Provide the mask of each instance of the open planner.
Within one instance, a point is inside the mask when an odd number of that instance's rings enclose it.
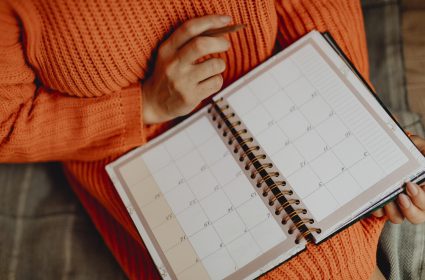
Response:
[[[425,167],[424,158],[328,35],[313,31],[244,76],[215,96],[212,102],[151,142],[130,152],[107,166],[107,170],[163,279],[253,279],[303,251],[308,243],[318,244],[402,192],[405,180],[417,181],[422,178]]]

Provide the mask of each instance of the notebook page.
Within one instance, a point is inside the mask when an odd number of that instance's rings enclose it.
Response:
[[[122,158],[108,167],[108,171],[124,202],[128,206],[129,212],[164,279],[241,279],[247,277],[257,277],[303,248],[295,246],[293,238],[288,237],[247,178],[223,141],[217,133],[204,109],[196,115],[162,136]]]
[[[279,54],[245,77],[244,81],[227,90],[221,94],[230,105],[268,155],[271,160],[287,179],[292,188],[308,210],[308,216],[314,218],[317,225],[325,231],[348,219],[353,213],[362,211],[366,203],[377,199],[392,191],[401,180],[418,171],[421,167],[416,156],[408,150],[416,150],[406,137],[370,94],[358,80],[346,65],[324,40],[318,32],[312,33]],[[327,54],[322,50],[328,47]]]

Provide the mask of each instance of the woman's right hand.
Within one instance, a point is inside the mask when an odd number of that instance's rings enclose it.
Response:
[[[212,58],[197,64],[198,59],[207,55],[227,51],[231,44],[223,37],[200,36],[205,31],[226,26],[231,20],[231,16],[215,15],[210,15],[187,21],[180,27],[159,47],[158,54],[155,64],[153,74],[142,83],[143,120],[143,124],[152,124],[166,121],[189,113],[204,99],[220,90],[223,84],[223,79],[220,73],[224,71],[226,66],[224,60],[217,58]]]

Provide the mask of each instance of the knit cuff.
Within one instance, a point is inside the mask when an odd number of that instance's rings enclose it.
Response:
[[[388,218],[385,214],[384,216],[379,218],[372,215],[369,216],[360,220],[360,222],[367,237],[376,239],[376,243],[384,226],[388,219]]]
[[[123,145],[126,150],[142,145],[146,142],[146,137],[144,131],[143,117],[142,106],[142,95],[141,86],[138,82],[137,84],[128,88],[129,89],[121,91],[121,111],[123,116],[124,122]]]

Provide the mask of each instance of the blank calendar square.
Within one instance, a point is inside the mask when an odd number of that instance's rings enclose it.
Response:
[[[228,253],[226,248],[223,248],[206,257],[203,261],[203,263],[211,278],[211,279],[216,280],[222,279],[235,270],[236,265],[232,258]]]
[[[198,147],[198,149],[202,157],[208,165],[212,165],[213,164],[222,158],[227,154],[229,153],[229,152],[228,148],[224,145],[223,141],[216,135],[212,137],[206,142]]]
[[[227,214],[229,210],[233,207],[223,191],[221,189],[216,191],[207,197],[200,201],[202,207],[209,219],[213,222]]]
[[[318,134],[315,130],[311,130],[296,140],[295,139],[294,144],[297,148],[297,149],[306,160],[309,161],[313,160],[325,151],[326,144]]]
[[[309,126],[310,125],[306,119],[300,112],[296,111],[292,112],[284,118],[279,121],[278,122],[279,127],[282,129],[290,140],[293,140],[297,138],[306,133]]]
[[[329,191],[325,187],[321,187],[312,194],[303,200],[304,204],[306,205],[308,209],[310,214],[312,214],[317,221],[320,221],[325,218],[339,208],[339,206],[337,202]]]
[[[270,75],[262,75],[252,80],[249,84],[248,82],[248,86],[257,98],[262,101],[266,99],[274,94],[278,91],[279,91],[279,85],[274,78]]]
[[[270,216],[266,220],[252,228],[250,232],[257,244],[261,247],[263,251],[267,251],[286,239],[286,236],[280,227],[274,219]]]
[[[245,116],[244,123],[253,135],[256,135],[267,128],[269,123],[274,120],[272,118],[263,107],[259,106],[252,110]]]
[[[285,87],[285,91],[294,103],[299,107],[311,99],[316,90],[315,89],[306,78],[302,77],[300,77],[300,78],[294,81]]]
[[[336,157],[331,151],[328,151],[320,156],[316,159],[310,163],[311,166],[314,171],[319,177],[324,184],[342,172],[342,165],[338,159]]]
[[[258,101],[257,97],[253,94],[251,90],[247,88],[242,88],[244,89],[240,89],[228,98],[228,101],[232,108],[239,116],[243,116],[257,106],[258,102]]]
[[[281,171],[284,176],[289,176],[298,169],[300,168],[300,166],[304,160],[302,156],[299,153],[292,145],[288,145],[282,150],[273,155],[273,160],[275,164],[279,171]]]
[[[233,205],[236,207],[240,206],[243,203],[251,199],[251,195],[256,194],[254,189],[253,189],[251,184],[246,177],[247,176],[239,176],[234,180],[233,180],[231,184],[226,185],[223,189]]]
[[[178,220],[183,229],[188,236],[190,236],[194,234],[198,231],[202,229],[206,226],[207,226],[209,221],[210,221],[199,204],[197,204],[185,209],[185,210],[177,215]]]
[[[191,141],[187,134],[184,132],[180,132],[175,135],[175,136],[170,138],[164,143],[168,152],[171,156],[173,159],[177,159],[194,149],[194,146]]]
[[[296,64],[295,64],[290,60],[286,60],[276,65],[271,68],[271,73],[282,87],[284,87],[300,77],[302,75]]]
[[[312,125],[312,126],[316,126],[320,123],[327,119],[330,115],[332,111],[331,107],[318,95],[317,95],[301,107],[300,110],[302,113],[308,120]]]
[[[263,201],[257,196],[243,204],[237,208],[237,211],[242,219],[247,228],[250,229],[266,219],[268,214],[270,213],[269,209],[266,208]]]
[[[167,201],[172,209],[174,213],[179,213],[186,208],[190,206],[191,202],[191,201],[195,200],[195,198],[192,192],[186,183],[183,183],[176,187],[165,194]]]
[[[264,101],[263,105],[268,112],[270,113],[274,120],[278,120],[290,113],[291,107],[295,105],[293,103],[291,100],[287,95],[284,90],[280,90],[277,92],[272,96],[266,100]]]
[[[202,199],[213,192],[215,188],[219,188],[219,185],[217,181],[211,173],[210,170],[206,169],[190,179],[188,183],[195,196],[198,200]]]
[[[354,165],[350,170],[350,171],[353,176],[359,183],[363,189],[367,189],[374,185],[381,177],[382,179],[383,172],[375,162],[372,157],[368,156],[361,161]]]
[[[235,261],[238,267],[242,267],[257,257],[261,252],[259,247],[255,241],[249,233],[245,233],[245,234],[235,240],[228,245],[228,249],[230,254]]]
[[[325,141],[329,147],[333,147],[334,146],[345,138],[345,136],[348,131],[348,130],[335,114],[333,116],[329,118],[325,121],[323,122],[315,128],[316,130]]]
[[[182,174],[186,179],[188,179],[199,173],[203,168],[207,168],[204,161],[200,154],[197,150],[192,150],[194,151],[189,152],[180,158],[175,161],[176,165]]]
[[[189,238],[190,242],[194,248],[199,258],[202,259],[207,256],[220,249],[221,240],[212,226],[208,226],[195,234]],[[208,240],[208,242],[204,241]]]
[[[245,229],[245,225],[244,224],[241,220],[238,215],[235,211],[232,211],[218,220],[214,223],[214,226],[216,230],[224,244],[227,244],[243,234]]]
[[[165,146],[159,146],[148,150],[145,154],[144,153],[143,159],[150,172],[153,173],[164,167],[170,163],[172,159],[171,158],[169,154],[165,148]]]
[[[222,186],[223,186],[232,181],[238,176],[242,176],[241,171],[239,166],[231,155],[229,155],[216,162],[213,166],[210,167],[212,172],[216,178],[217,178],[221,185]]]
[[[316,174],[313,171],[309,165],[301,168],[294,173],[287,179],[290,184],[291,188],[295,191],[297,195],[303,198],[307,196],[319,188],[320,180]]]
[[[268,154],[273,154],[282,149],[285,147],[285,143],[288,139],[281,129],[276,125],[272,125],[266,130],[259,134],[258,133],[257,140],[258,142],[262,147]]]
[[[326,184],[327,188],[333,196],[339,203],[341,205],[343,205],[354,198],[362,192],[362,189],[356,181],[349,172],[344,172]]]
[[[158,185],[162,192],[166,193],[168,191],[179,184],[180,182],[184,181],[184,177],[183,176],[178,169],[174,164],[169,164],[168,166],[161,168],[163,169],[159,172],[154,173],[153,176]],[[163,175],[166,174],[166,176]]]
[[[364,158],[365,153],[367,152],[363,146],[360,143],[360,142],[353,136],[345,138],[342,142],[335,146],[333,150],[335,154],[345,167],[350,167],[354,164],[360,160]]]
[[[204,117],[190,125],[187,129],[187,133],[190,139],[194,144],[195,146],[199,146],[216,134],[214,128],[207,118],[205,117]]]

